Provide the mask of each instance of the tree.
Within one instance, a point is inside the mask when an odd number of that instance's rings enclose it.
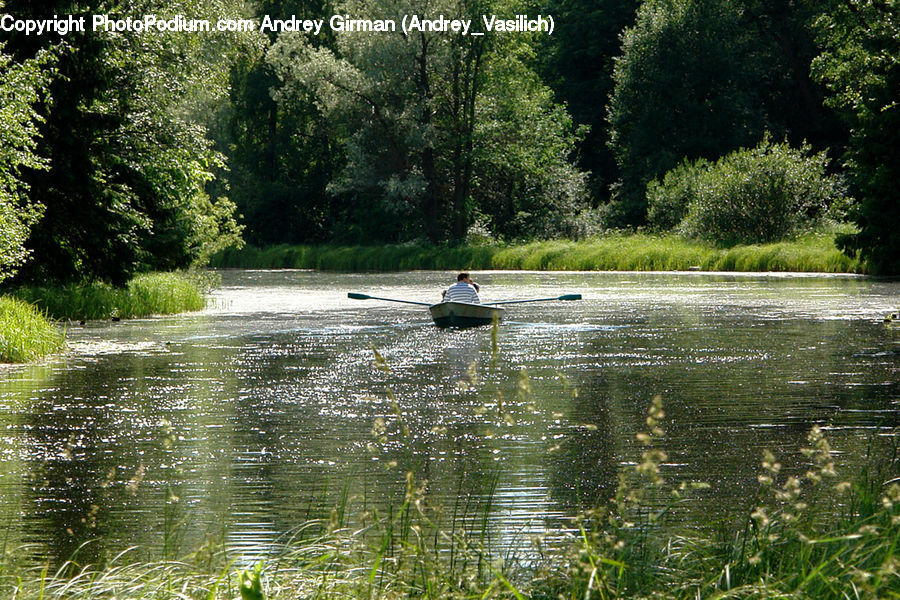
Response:
[[[615,87],[609,106],[610,142],[622,177],[615,187],[611,225],[642,225],[646,212],[645,188],[648,182],[674,167],[682,159],[715,158],[733,149],[753,143],[762,136],[764,120],[758,99],[759,81],[746,32],[741,26],[741,12],[737,4],[719,0],[646,0],[638,10],[636,24],[624,32],[622,39],[622,55],[616,60],[614,72]]]
[[[608,186],[618,178],[618,170],[613,153],[607,145],[609,134],[606,108],[613,86],[613,59],[620,54],[620,35],[624,29],[634,24],[636,10],[639,4],[638,0],[551,0],[545,9],[555,17],[558,27],[554,35],[547,37],[541,60],[541,75],[567,107],[574,121],[588,126],[584,139],[579,145],[578,164],[581,169],[590,172],[591,180],[590,187],[595,202],[608,197]]]
[[[297,95],[289,102],[276,102],[271,93],[280,83],[272,67],[265,59],[265,51],[277,37],[268,31],[266,36],[260,35],[260,46],[238,58],[231,71],[229,101],[224,107],[220,126],[214,130],[218,149],[228,157],[229,170],[224,175],[229,183],[229,193],[243,216],[248,242],[260,245],[325,241],[333,235],[331,228],[343,209],[326,193],[326,186],[342,163],[330,124],[315,104],[311,95]],[[264,15],[276,19],[283,19],[295,14],[310,18],[328,19],[325,3],[320,0],[259,0],[255,5],[258,22]],[[314,46],[333,46],[333,37],[327,28],[309,41]]]
[[[832,110],[823,106],[826,90],[809,76],[811,60],[820,52],[812,24],[823,9],[819,0],[783,0],[728,2],[720,0],[651,0],[640,7],[637,24],[623,35],[623,53],[616,63],[614,91],[609,110],[611,145],[621,170],[621,179],[617,182],[610,214],[613,225],[643,225],[646,206],[643,196],[646,184],[675,166],[681,159],[716,159],[726,153],[759,142],[766,131],[797,146],[808,143],[817,151],[842,147],[847,134]]]
[[[41,118],[35,107],[46,88],[46,83],[51,70],[51,58],[46,52],[34,59],[17,64],[3,50],[5,45],[0,42],[0,281],[12,276],[29,256],[25,244],[34,223],[40,218],[43,207],[31,201],[28,196],[28,186],[22,177],[22,169],[46,170],[46,160],[36,154],[38,128]]]
[[[574,237],[575,216],[585,207],[587,191],[587,174],[579,170],[572,161],[573,150],[584,134],[584,128],[575,128],[572,119],[563,106],[554,102],[552,93],[527,66],[531,61],[531,47],[515,40],[504,40],[505,46],[490,55],[486,67],[491,76],[485,85],[475,136],[479,143],[475,157],[477,178],[475,193],[480,211],[491,217],[492,229],[511,239]]]
[[[560,190],[573,191],[577,203],[584,200],[583,180],[563,189],[536,171],[571,176],[563,165],[574,148],[570,119],[552,103],[552,98],[526,63],[533,58],[534,40],[524,35],[501,42],[494,38],[421,31],[412,33],[344,34],[336,36],[334,48],[315,47],[301,36],[283,34],[269,52],[269,60],[283,81],[276,97],[283,103],[292,103],[312,95],[341,147],[346,163],[329,184],[330,193],[353,211],[361,240],[398,241],[425,238],[435,242],[462,239],[478,211],[492,210],[488,167],[508,180],[524,181],[523,174],[528,171],[531,182],[508,189],[513,213],[518,215],[524,202],[535,200],[546,205],[571,198]],[[399,23],[403,14],[422,14],[415,6],[396,2],[349,2],[337,8],[336,14],[370,14]],[[428,15],[450,14],[474,19],[501,8],[460,0],[430,2]],[[516,97],[538,112],[530,116],[511,105]],[[531,144],[543,161],[527,162],[528,152],[517,151]],[[493,227],[503,227],[511,221],[489,212]],[[516,117],[509,128],[503,127],[503,118]],[[546,150],[561,145],[566,149],[560,153]],[[496,94],[516,92],[504,99]],[[534,228],[544,232],[546,228],[536,223]]]
[[[50,83],[50,100],[39,109],[43,120],[38,152],[49,160],[48,173],[25,172],[32,200],[44,206],[44,216],[34,227],[28,244],[35,258],[20,272],[24,278],[60,280],[101,279],[121,284],[136,271],[182,267],[203,259],[220,246],[239,242],[239,230],[233,218],[234,206],[225,198],[210,198],[205,189],[222,160],[212,149],[200,117],[208,101],[223,92],[228,56],[240,51],[240,46],[213,34],[201,35],[94,31],[89,27],[85,33],[72,33],[62,41],[56,36],[14,36],[9,43],[19,61],[44,47],[55,46],[59,55],[58,70]],[[227,6],[214,0],[208,0],[185,5],[146,1],[139,9],[161,15],[174,13],[215,18],[227,14]],[[19,17],[42,18],[88,9],[62,1],[40,4],[12,0],[7,8]],[[127,6],[104,3],[102,12],[128,14]]]
[[[859,232],[839,240],[846,252],[858,253],[866,260],[873,273],[900,274],[900,193],[896,184],[900,179],[900,4],[895,0],[853,0],[849,2],[828,2],[828,12],[817,23],[825,50],[815,61],[814,72],[818,79],[826,84],[831,93],[827,103],[839,110],[851,129],[850,145],[846,157],[846,164],[852,176],[859,202],[852,215],[859,228]]]
[[[765,112],[765,129],[776,137],[785,138],[796,147],[809,143],[816,151],[825,150],[839,152],[847,140],[847,132],[834,110],[824,105],[827,90],[811,76],[811,62],[821,51],[814,23],[824,10],[821,0],[743,0],[742,27],[750,33],[754,60],[759,66],[755,68],[761,76],[759,98]]]

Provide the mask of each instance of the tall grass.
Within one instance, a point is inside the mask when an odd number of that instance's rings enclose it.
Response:
[[[204,275],[178,272],[138,275],[121,288],[102,283],[73,284],[61,286],[24,286],[12,290],[11,294],[45,310],[49,317],[55,319],[89,320],[138,317],[156,314],[168,314],[202,309],[205,305],[204,292],[211,283]]]
[[[649,433],[639,435],[638,440],[648,446],[639,465],[624,475],[621,489],[613,502],[587,514],[567,563],[542,582],[533,597],[591,598],[660,598],[678,600],[701,598],[792,598],[829,599],[900,597],[900,486],[897,482],[897,451],[873,461],[879,468],[864,471],[853,481],[841,481],[835,472],[831,450],[819,427],[814,427],[808,436],[809,447],[802,450],[809,468],[803,475],[782,474],[780,464],[769,451],[761,455],[758,503],[747,515],[735,515],[730,534],[721,539],[711,534],[680,531],[675,518],[657,501],[668,494],[676,500],[689,485],[668,486],[658,473],[666,454],[657,448],[662,407],[655,403],[648,415]]]
[[[489,269],[497,248],[489,246],[467,247],[397,245],[373,246],[292,246],[282,245],[262,249],[248,245],[240,250],[229,249],[214,258],[212,266],[228,268],[272,269],[286,268],[340,271],[394,271],[424,269],[444,270],[461,268],[476,269]]]
[[[206,546],[178,561],[132,562],[127,551],[103,565],[85,566],[72,561],[49,573],[46,566],[28,566],[20,558],[25,552],[6,552],[0,559],[0,593],[9,598],[250,599],[351,598],[388,599],[506,598],[533,599],[648,598],[686,600],[701,598],[790,598],[825,600],[855,598],[896,598],[900,592],[900,485],[870,471],[851,482],[838,480],[828,443],[817,427],[810,431],[806,474],[788,476],[771,453],[761,456],[758,504],[747,514],[735,516],[728,536],[683,530],[669,508],[686,490],[703,484],[670,484],[661,476],[666,454],[661,447],[663,410],[657,399],[647,414],[648,430],[634,442],[645,447],[640,463],[623,471],[618,492],[610,502],[581,516],[567,552],[524,563],[492,551],[486,538],[488,504],[482,507],[482,531],[468,532],[453,516],[448,524],[427,501],[424,485],[408,473],[403,503],[383,513],[348,514],[345,495],[336,507],[309,521],[285,538],[280,550],[254,565],[242,564],[221,545]],[[897,474],[897,455],[887,458],[887,473]]]
[[[18,299],[0,296],[0,363],[19,363],[28,362],[62,349],[64,342],[64,336],[60,329],[53,325],[35,306]]]
[[[26,552],[3,552],[0,556],[0,594],[8,598],[70,599],[91,598],[244,600],[365,598],[370,599],[420,598],[425,600],[491,598],[582,600],[624,598],[691,600],[698,598],[787,598],[829,600],[860,598],[895,598],[900,596],[900,489],[896,446],[851,482],[838,479],[830,447],[819,427],[811,429],[805,454],[806,473],[786,474],[771,452],[761,455],[756,503],[746,513],[733,515],[725,536],[682,528],[673,507],[688,490],[706,486],[702,482],[672,483],[664,479],[664,412],[661,399],[655,398],[646,416],[647,430],[636,435],[635,446],[643,450],[638,464],[623,469],[614,499],[580,516],[566,552],[520,561],[492,550],[488,521],[491,503],[481,504],[479,518],[472,519],[467,508],[455,507],[448,521],[440,509],[429,504],[424,483],[407,471],[401,505],[350,515],[345,492],[337,506],[313,518],[286,537],[280,550],[253,565],[243,564],[222,545],[207,545],[180,561],[132,562],[127,552],[102,565],[84,566],[72,561],[49,573],[47,566],[30,566],[21,558]],[[380,418],[371,432],[376,443],[395,444],[387,435],[409,436],[401,411],[395,407],[396,427],[387,429]],[[390,370],[383,358],[375,352],[377,368]],[[466,529],[473,521],[481,523],[481,531]]]
[[[448,270],[453,269],[492,270],[666,271],[697,269],[707,271],[775,271],[849,273],[864,273],[864,265],[837,249],[832,234],[811,234],[793,241],[722,248],[705,242],[688,240],[674,235],[617,234],[595,239],[575,242],[565,240],[545,241],[514,245],[476,246],[436,246],[390,245],[375,247],[279,246],[263,249],[248,246],[240,250],[228,250],[213,261],[214,266],[246,268],[290,268],[341,271],[393,271],[418,269]]]

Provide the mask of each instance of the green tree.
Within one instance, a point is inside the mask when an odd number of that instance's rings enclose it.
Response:
[[[229,193],[243,216],[247,241],[259,245],[326,241],[332,234],[331,228],[344,208],[326,193],[326,186],[342,162],[330,124],[315,104],[311,95],[296,95],[291,102],[276,102],[271,93],[280,83],[272,67],[265,59],[265,50],[277,37],[268,31],[266,36],[260,34],[259,47],[242,55],[232,68],[228,103],[224,107],[221,125],[215,131],[218,147],[228,158]],[[327,18],[325,2],[318,0],[262,0],[255,3],[256,19],[268,16],[274,19],[288,18],[294,14],[309,18]],[[309,41],[314,45],[332,46],[332,37],[327,29]]]
[[[685,159],[703,158],[713,160],[732,150],[757,143],[767,131],[797,146],[810,143],[816,151],[841,148],[847,133],[831,109],[822,105],[826,90],[809,76],[811,60],[820,52],[812,23],[823,10],[820,0],[786,0],[726,2],[719,0],[650,0],[640,7],[637,24],[623,35],[623,54],[616,64],[614,90],[609,110],[611,145],[621,170],[621,179],[616,185],[610,216],[613,225],[641,225],[645,217],[644,186]]]
[[[848,2],[827,2],[828,12],[817,22],[826,49],[814,64],[814,71],[818,79],[827,85],[832,94],[827,102],[839,110],[851,128],[851,138],[846,160],[860,201],[851,215],[860,228],[858,233],[839,240],[846,251],[860,253],[867,261],[873,273],[900,274],[900,194],[897,184],[900,179],[900,1],[852,0]]]
[[[778,138],[785,137],[793,146],[800,146],[807,142],[818,151],[827,149],[836,153],[846,144],[847,132],[834,110],[824,105],[827,90],[811,76],[811,62],[821,51],[814,23],[824,9],[821,0],[743,0],[742,27],[750,33],[754,50],[752,56],[759,65],[757,69],[760,74],[760,100],[765,112],[765,129]]]
[[[610,142],[622,176],[614,190],[614,208],[610,217],[612,225],[637,225],[644,222],[646,210],[645,189],[648,182],[670,170],[684,158],[715,158],[735,148],[753,143],[761,136],[763,128],[762,112],[758,100],[759,76],[750,57],[752,48],[742,26],[739,5],[721,0],[648,0],[639,7],[635,26],[626,30],[622,39],[622,56],[616,60],[614,73],[615,87],[609,106]]]
[[[4,50],[4,44],[0,43],[0,281],[12,276],[28,257],[28,252],[25,246],[32,226],[40,218],[42,206],[31,201],[28,195],[28,186],[22,176],[22,169],[43,170],[47,167],[46,161],[36,153],[38,128],[41,118],[35,107],[46,89],[47,79],[51,72],[49,55],[45,53],[37,58],[16,64]]]
[[[552,0],[546,4],[546,12],[552,15],[558,24],[554,35],[547,37],[540,61],[542,77],[566,105],[575,122],[589,126],[578,148],[578,164],[581,169],[590,172],[590,188],[595,201],[608,198],[608,186],[618,178],[618,169],[612,152],[607,145],[609,134],[607,118],[607,103],[613,88],[613,59],[620,54],[620,35],[624,29],[634,24],[636,10],[639,4],[637,0]]]
[[[572,159],[573,151],[584,133],[584,128],[576,129],[564,106],[555,103],[551,92],[528,66],[533,62],[533,47],[514,39],[504,41],[505,45],[489,55],[485,69],[491,74],[484,86],[475,137],[478,141],[475,157],[476,182],[474,188],[479,211],[489,216],[493,230],[509,238],[521,239],[563,237],[575,237],[575,218],[584,207],[587,190],[587,174],[577,169]]]
[[[25,172],[32,200],[44,207],[44,216],[34,227],[28,244],[34,258],[20,273],[25,278],[62,280],[101,279],[122,284],[133,272],[180,267],[202,260],[219,247],[239,241],[239,229],[233,218],[234,207],[227,198],[211,198],[205,190],[222,158],[211,149],[201,117],[211,100],[225,91],[228,57],[241,50],[234,40],[211,34],[95,32],[89,29],[66,37],[13,35],[9,45],[19,61],[46,47],[55,46],[59,54],[58,70],[50,83],[50,100],[41,107],[42,124],[38,152],[49,159],[49,172]],[[88,8],[61,0],[39,4],[14,0],[6,8],[18,17],[45,18],[57,14],[103,12],[130,16],[125,3]],[[145,2],[138,13],[175,14],[215,18],[228,13],[229,6],[213,0],[190,3]]]
[[[512,234],[515,228],[504,229],[513,219],[499,217],[488,197],[493,193],[486,170],[516,184],[506,187],[513,216],[531,201],[543,206],[584,201],[584,184],[577,172],[564,166],[574,146],[570,122],[526,64],[533,59],[534,40],[528,36],[510,36],[505,39],[416,31],[407,36],[396,34],[345,34],[336,36],[334,48],[316,47],[300,36],[284,34],[269,52],[269,59],[284,82],[277,95],[281,102],[292,103],[311,95],[329,123],[345,157],[345,164],[328,186],[331,194],[346,206],[352,206],[361,238],[397,241],[423,237],[435,241],[463,238],[478,211],[488,211],[492,226],[501,233]],[[349,2],[336,8],[336,14],[366,15],[399,21],[404,14],[421,14],[415,5],[398,2]],[[445,0],[429,4],[428,15],[451,15],[479,20],[481,14],[503,9],[461,0]],[[543,210],[529,213],[533,221],[553,211]],[[558,185],[553,176],[570,177]],[[535,222],[533,228],[542,232],[548,229]],[[521,186],[527,173],[530,184]]]

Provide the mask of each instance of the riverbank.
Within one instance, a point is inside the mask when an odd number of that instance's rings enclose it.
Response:
[[[115,287],[105,283],[72,284],[60,286],[24,286],[12,289],[9,294],[36,306],[54,320],[97,320],[135,318],[158,314],[169,314],[199,310],[205,307],[205,294],[214,284],[210,275],[203,273],[181,272],[139,274],[128,282],[125,287]]]
[[[787,475],[773,454],[762,453],[756,504],[744,514],[733,515],[705,533],[680,529],[675,509],[681,496],[703,488],[702,482],[667,483],[659,472],[667,457],[661,446],[663,409],[656,400],[647,415],[648,432],[639,434],[635,443],[645,448],[641,462],[622,471],[618,493],[609,502],[575,519],[569,547],[545,553],[537,540],[534,554],[515,557],[492,548],[485,515],[458,515],[429,505],[425,484],[407,473],[404,502],[386,514],[348,515],[345,505],[312,509],[318,516],[287,536],[278,550],[268,547],[265,557],[248,558],[218,542],[210,542],[180,560],[130,561],[138,549],[123,553],[100,566],[78,564],[77,558],[57,569],[27,565],[28,552],[5,552],[0,558],[0,591],[13,598],[191,598],[259,600],[289,598],[502,598],[529,599],[648,598],[691,600],[698,598],[806,598],[827,599],[894,597],[900,592],[897,549],[900,541],[900,486],[889,479],[898,467],[896,454],[867,469],[853,481],[841,481],[834,469],[830,447],[818,426],[811,429],[805,454],[806,474]]]
[[[75,284],[60,286],[22,286],[7,290],[0,298],[0,363],[19,363],[28,362],[58,351],[64,347],[64,334],[52,321],[77,321],[134,318],[158,314],[169,314],[198,310],[206,307],[205,293],[215,285],[215,276],[205,273],[172,272],[137,275],[122,289],[103,283]]]
[[[375,247],[307,246],[278,246],[267,248],[247,246],[240,250],[228,250],[214,258],[212,267],[261,269],[286,268],[368,272],[418,270],[543,270],[604,271],[678,271],[691,270],[712,271],[865,273],[865,266],[836,248],[833,234],[811,234],[794,241],[720,248],[703,242],[686,240],[675,235],[618,234],[577,242],[563,240],[535,242],[517,245],[445,246],[393,245]]]
[[[32,305],[24,301],[15,298],[0,296],[0,363],[24,363],[61,350],[64,346],[64,334],[47,319],[45,315]]]

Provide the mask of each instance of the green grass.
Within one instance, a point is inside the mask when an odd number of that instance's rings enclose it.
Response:
[[[71,599],[262,599],[415,598],[427,599],[502,598],[531,599],[647,598],[678,600],[741,598],[781,598],[827,600],[853,598],[896,598],[900,592],[900,486],[883,478],[887,472],[896,474],[897,452],[878,463],[888,471],[866,471],[853,482],[840,482],[833,467],[830,447],[817,427],[810,432],[806,474],[786,476],[773,455],[762,456],[757,505],[745,514],[734,515],[726,535],[681,530],[674,510],[680,495],[701,485],[669,485],[661,476],[660,465],[668,459],[661,449],[663,408],[656,401],[648,414],[649,431],[634,442],[645,447],[640,463],[622,472],[620,488],[613,501],[581,516],[567,551],[536,560],[522,561],[492,550],[485,524],[491,504],[481,506],[482,531],[465,531],[454,515],[469,508],[442,512],[429,505],[424,486],[408,474],[404,503],[387,511],[347,515],[346,494],[335,508],[308,522],[285,538],[280,549],[254,565],[242,564],[220,544],[207,544],[178,561],[132,561],[133,552],[125,553],[102,565],[83,565],[74,560],[50,572],[46,565],[27,565],[28,551],[6,552],[0,558],[0,594],[12,598]]]
[[[104,283],[74,284],[62,286],[24,286],[11,290],[11,294],[39,307],[52,319],[91,320],[140,317],[156,314],[169,314],[202,309],[205,305],[204,291],[211,285],[206,275],[178,272],[138,275],[121,288]]]
[[[64,342],[64,334],[55,326],[34,306],[21,300],[0,295],[0,363],[19,363],[28,362],[62,349]]]
[[[532,589],[533,597],[550,598],[653,598],[681,600],[700,598],[793,598],[799,599],[900,598],[900,486],[895,481],[899,464],[896,447],[885,456],[878,457],[852,481],[841,481],[834,469],[831,450],[819,427],[814,427],[808,435],[809,447],[802,449],[807,467],[805,474],[784,474],[776,457],[764,451],[761,461],[756,505],[746,514],[732,515],[724,535],[681,530],[671,508],[691,485],[669,486],[659,475],[659,466],[667,457],[657,446],[662,432],[656,425],[662,414],[661,406],[655,405],[647,416],[653,432],[639,437],[639,443],[647,444],[641,463],[623,475],[623,485],[613,502],[587,514],[568,561],[552,569],[552,574]],[[658,500],[672,497],[668,505]]]
[[[839,251],[834,245],[834,234],[810,234],[796,240],[762,245],[747,245],[723,248],[704,242],[688,240],[674,235],[630,234],[612,234],[599,238],[576,242],[564,240],[544,241],[513,245],[475,246],[438,246],[388,245],[375,247],[279,246],[262,249],[249,246],[241,250],[229,250],[214,259],[213,266],[245,268],[289,268],[346,271],[452,270],[456,269],[487,270],[661,271],[698,269],[705,271],[776,271],[842,273],[863,273],[864,265]]]
[[[280,549],[251,566],[220,543],[208,543],[178,561],[146,562],[130,550],[101,565],[82,565],[74,559],[51,572],[46,564],[29,564],[30,551],[22,549],[0,553],[0,596],[11,598],[59,599],[169,599],[246,600],[362,598],[384,600],[411,598],[426,600],[496,598],[547,600],[605,598],[677,600],[747,598],[834,600],[900,597],[900,487],[896,480],[899,463],[896,441],[889,451],[871,452],[873,464],[851,481],[841,481],[834,469],[832,452],[820,428],[811,429],[802,459],[789,461],[804,466],[793,474],[784,473],[776,457],[766,452],[761,457],[756,498],[748,511],[729,516],[717,531],[683,529],[676,508],[685,494],[702,503],[702,482],[670,483],[663,478],[664,411],[657,397],[646,414],[647,431],[637,435],[634,444],[643,451],[637,465],[623,468],[615,498],[578,518],[567,549],[524,561],[493,549],[488,524],[493,489],[485,490],[488,500],[477,507],[461,506],[445,511],[430,504],[425,485],[408,472],[400,506],[349,515],[346,489],[337,507],[312,509],[314,517],[284,539]],[[391,436],[400,435],[404,444],[411,443],[399,409],[395,409],[399,426]],[[378,443],[389,443],[384,429],[375,427],[372,433]],[[471,531],[462,526],[464,520],[482,524]],[[388,370],[386,362],[376,352],[376,366]]]

